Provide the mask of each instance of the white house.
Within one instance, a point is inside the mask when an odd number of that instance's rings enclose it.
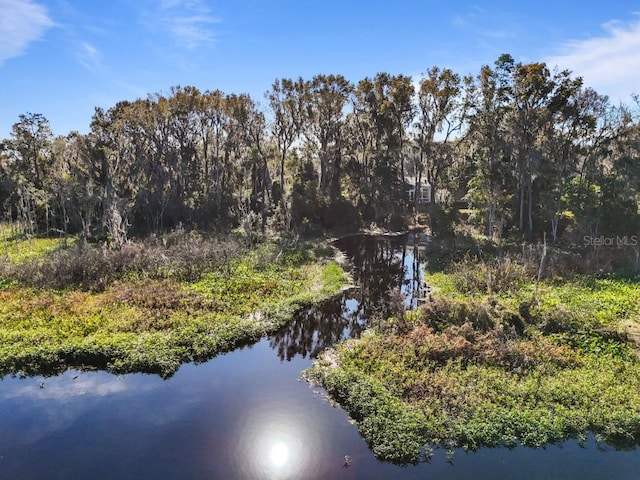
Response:
[[[419,203],[429,203],[431,200],[431,186],[427,184],[421,184],[419,189],[417,188],[416,183],[414,179],[409,179],[407,183],[407,189],[406,189],[409,201]]]

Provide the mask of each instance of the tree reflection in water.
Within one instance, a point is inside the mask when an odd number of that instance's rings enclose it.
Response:
[[[272,348],[276,350],[281,360],[290,360],[297,355],[313,357],[336,342],[345,338],[359,337],[374,315],[386,315],[388,294],[391,289],[400,289],[405,296],[405,307],[415,308],[422,290],[424,255],[413,255],[420,250],[414,240],[409,246],[406,237],[388,239],[379,237],[359,235],[338,240],[334,244],[349,257],[353,265],[352,276],[356,287],[342,294],[339,298],[327,301],[299,313],[291,323],[272,336],[269,341]]]

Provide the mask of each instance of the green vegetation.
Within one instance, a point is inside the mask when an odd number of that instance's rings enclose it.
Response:
[[[568,71],[553,69],[540,62],[522,63],[505,53],[471,77],[434,66],[418,79],[382,72],[355,82],[334,74],[320,74],[308,79],[276,79],[267,93],[268,111],[248,95],[181,87],[96,110],[87,132],[55,137],[46,118],[37,112],[20,115],[7,139],[0,139],[0,199],[2,219],[12,225],[11,234],[1,229],[5,261],[0,264],[0,373],[53,371],[68,366],[94,365],[116,371],[156,371],[169,376],[183,361],[202,360],[279,327],[298,305],[335,292],[344,280],[338,265],[317,263],[314,248],[246,251],[267,238],[293,246],[301,236],[353,230],[373,224],[400,231],[411,222],[426,224],[436,242],[450,242],[453,257],[469,243],[480,260],[469,257],[428,279],[436,296],[416,313],[379,320],[375,334],[336,348],[337,369],[322,361],[312,372],[360,423],[362,432],[380,457],[404,461],[417,458],[421,444],[478,446],[522,443],[536,445],[593,429],[607,439],[637,441],[638,397],[636,348],[629,343],[640,339],[638,280],[604,276],[612,271],[639,272],[640,103],[615,106]],[[521,256],[482,258],[500,248],[542,239],[554,245],[546,264],[552,274],[540,275],[544,256],[524,248]],[[166,232],[240,233],[243,244],[185,239]],[[58,250],[58,241],[38,236],[51,233],[80,239],[72,249]]]
[[[640,317],[640,279],[594,276],[544,279],[536,286],[525,262],[505,259],[484,262],[468,258],[445,271],[427,275],[426,282],[437,287],[431,299],[414,312],[398,312],[395,317],[380,322],[361,339],[347,341],[321,356],[305,376],[323,385],[331,396],[345,408],[358,424],[361,433],[379,458],[402,463],[427,459],[433,447],[474,449],[484,446],[540,446],[570,437],[585,439],[587,431],[594,432],[598,439],[624,448],[640,443],[640,363],[636,341]]]
[[[301,244],[297,249],[281,250],[272,245],[264,245],[247,251],[231,241],[221,242],[200,240],[187,237],[174,246],[132,244],[119,251],[100,251],[93,248],[73,249],[16,266],[5,265],[2,271],[3,286],[0,290],[0,374],[52,374],[69,367],[95,367],[117,372],[144,371],[170,376],[186,361],[203,361],[243,343],[255,341],[285,324],[301,306],[336,293],[346,280],[342,269],[327,256],[317,258],[316,253],[328,253],[310,244]],[[7,274],[14,274],[20,280],[9,282]]]
[[[45,255],[54,251],[72,246],[75,242],[75,238],[57,238],[21,235],[21,230],[17,229],[14,223],[0,223],[0,258],[3,258],[13,264],[17,264],[40,258]]]
[[[87,131],[55,137],[48,120],[40,113],[19,114],[7,139],[0,139],[0,219],[17,222],[32,239],[39,234],[77,235],[85,241],[100,241],[118,249],[129,240],[181,228],[220,232],[240,229],[250,244],[268,234],[315,235],[329,230],[350,231],[373,224],[400,231],[410,222],[422,221],[437,237],[446,238],[470,228],[491,238],[539,239],[546,233],[549,241],[596,247],[613,240],[635,248],[635,265],[640,261],[636,235],[640,231],[639,190],[640,123],[638,98],[632,105],[616,105],[584,84],[582,78],[539,62],[519,63],[509,54],[501,54],[492,65],[484,65],[470,76],[433,65],[418,77],[381,72],[372,77],[350,80],[339,74],[319,74],[309,78],[277,78],[269,88],[262,104],[249,95],[177,86],[138,99],[120,101],[107,108],[97,108]]]

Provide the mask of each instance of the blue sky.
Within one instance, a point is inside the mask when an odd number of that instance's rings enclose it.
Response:
[[[434,65],[451,68],[462,74],[477,73],[483,64],[492,64],[501,53],[511,53],[517,61],[544,61],[583,76],[587,84],[616,101],[631,103],[631,93],[640,92],[640,4],[625,0],[452,1],[412,0],[378,1],[325,0],[321,2],[282,0],[0,0],[0,138],[8,137],[13,123],[25,112],[43,113],[50,121],[55,134],[65,134],[72,130],[87,131],[95,106],[109,108],[120,100],[144,97],[149,93],[168,92],[173,85],[193,85],[204,91],[218,89],[228,93],[248,93],[261,102],[274,79],[284,77],[310,77],[318,73],[340,73],[354,82],[381,71],[417,76]]]

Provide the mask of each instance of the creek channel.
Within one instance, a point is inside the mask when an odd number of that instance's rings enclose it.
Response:
[[[186,364],[168,381],[152,375],[136,374],[117,376],[105,372],[69,370],[56,377],[9,378],[0,380],[0,479],[121,479],[400,479],[435,478],[468,479],[516,478],[523,479],[597,478],[636,479],[640,473],[640,451],[619,451],[596,443],[592,437],[583,445],[570,441],[540,449],[518,448],[483,449],[470,453],[456,450],[452,459],[438,449],[429,463],[401,466],[377,461],[342,408],[331,404],[321,390],[298,379],[301,372],[310,366],[315,355],[340,340],[359,336],[367,326],[371,315],[381,309],[383,295],[391,288],[401,288],[407,307],[415,307],[422,292],[424,267],[430,256],[423,247],[405,237],[387,238],[355,235],[335,243],[354,264],[352,275],[357,286],[336,299],[302,312],[284,329],[254,344],[217,357],[203,364]]]

